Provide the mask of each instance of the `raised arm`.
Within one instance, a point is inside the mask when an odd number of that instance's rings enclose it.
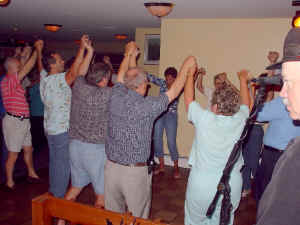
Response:
[[[205,94],[204,89],[203,82],[203,78],[206,74],[206,70],[202,67],[197,71],[198,75],[198,79],[196,85],[197,89],[203,94]]]
[[[162,79],[156,76],[151,74],[147,74],[147,77],[149,81],[150,82],[160,87],[161,87],[166,83],[165,80]]]
[[[39,40],[35,43],[35,47],[37,51],[37,61],[38,71],[40,74],[42,70],[44,70],[43,64],[42,61],[42,49],[43,51],[44,44],[43,40]]]
[[[186,58],[181,67],[179,74],[176,78],[170,89],[166,92],[167,97],[168,95],[169,101],[169,102],[173,101],[180,93],[182,90],[186,81],[188,74],[192,74],[192,79],[194,79],[194,73],[196,72],[197,68],[197,62],[195,57],[194,56],[190,56]]]
[[[26,45],[23,49],[23,51],[21,51],[19,56],[21,65],[24,66],[28,60],[32,52],[32,48],[31,47],[27,45],[27,47]]]
[[[190,103],[194,101],[195,99],[195,87],[194,89],[195,83],[195,79],[194,81],[193,76],[191,70],[188,71],[188,76],[185,84],[184,91],[184,100],[186,111],[187,113]]]
[[[270,65],[275,64],[277,61],[279,57],[279,53],[275,51],[271,51],[269,52],[267,57],[270,63]],[[270,88],[267,93],[266,100],[266,102],[271,101],[274,97],[274,90],[270,90]],[[268,71],[268,76],[273,76],[275,71],[273,70],[268,70],[267,73]]]
[[[134,54],[137,48],[137,46],[135,42],[130,42],[126,45],[125,50],[124,57],[119,68],[118,74],[117,77],[117,82],[119,82],[123,83],[124,81],[124,77],[126,72],[128,71],[129,65],[130,60],[136,60],[136,56]],[[134,58],[131,58],[132,57]]]
[[[21,69],[18,74],[18,78],[20,81],[23,80],[24,77],[31,71],[35,64],[37,59],[37,51],[35,50],[32,54],[28,61],[27,61]]]
[[[90,64],[94,54],[94,49],[91,44],[91,41],[89,40],[85,40],[84,42],[84,46],[87,51],[87,52],[82,62],[79,67],[78,71],[78,75],[81,76],[85,76],[87,74],[89,67]]]
[[[65,79],[69,86],[71,86],[73,82],[74,82],[78,75],[78,69],[83,60],[85,48],[84,45],[84,41],[88,40],[88,36],[87,35],[83,35],[81,39],[80,46],[79,50],[78,51],[75,59],[69,70],[66,74]]]
[[[241,70],[241,71],[237,73],[238,77],[240,81],[240,90],[241,104],[246,105],[250,108],[251,103],[249,91],[247,82],[248,80],[248,71],[246,70]]]

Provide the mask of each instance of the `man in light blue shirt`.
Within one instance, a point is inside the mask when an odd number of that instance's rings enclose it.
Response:
[[[293,121],[290,117],[281,97],[277,97],[271,101],[264,104],[262,108],[259,112],[257,117],[257,121],[264,122],[264,121],[269,122],[269,126],[265,134],[263,141],[264,147],[262,152],[261,161],[257,172],[256,185],[256,199],[259,200],[268,184],[270,182],[275,165],[281,155],[286,148],[290,140],[300,135],[300,126],[295,125]]]

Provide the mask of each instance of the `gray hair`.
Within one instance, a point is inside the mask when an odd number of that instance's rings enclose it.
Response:
[[[213,94],[213,96],[211,102],[212,105],[217,105],[217,109],[220,114],[227,115],[232,115],[239,111],[240,105],[240,97],[238,93],[230,86],[225,84],[220,88],[215,90]]]
[[[16,60],[18,60],[18,58],[14,57],[7,57],[3,65],[4,65],[5,70],[8,71],[9,67],[12,63],[13,62]]]
[[[110,67],[106,64],[102,63],[97,63],[93,65],[92,64],[91,68],[86,77],[87,82],[93,85],[97,85],[100,82],[105,78],[108,80],[110,80],[111,75],[111,71]]]
[[[124,85],[128,88],[133,90],[137,89],[140,85],[146,82],[148,82],[147,76],[146,72],[143,69],[136,67],[132,68],[130,68],[126,73],[124,79]]]

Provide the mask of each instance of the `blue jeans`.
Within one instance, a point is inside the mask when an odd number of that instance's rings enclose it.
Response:
[[[49,164],[49,180],[50,184],[49,191],[56,197],[63,198],[67,190],[69,182],[70,174],[70,170],[69,147],[69,137],[67,132],[61,134],[55,135],[47,135],[49,150],[50,161]]]
[[[264,132],[263,129],[261,125],[253,125],[251,129],[249,130],[249,134],[245,143],[243,147],[243,151],[242,152],[244,160],[245,166],[242,172],[243,180],[243,190],[247,190],[251,189],[251,173],[254,177],[255,176],[259,164],[259,160],[260,154],[262,148]]]
[[[161,115],[157,120],[154,126],[154,134],[153,136],[155,156],[159,158],[160,158],[164,157],[163,146],[163,134],[164,128],[166,131],[167,140],[168,148],[169,150],[171,155],[171,159],[174,161],[178,160],[178,154],[176,141],[177,133],[177,113],[167,112]]]

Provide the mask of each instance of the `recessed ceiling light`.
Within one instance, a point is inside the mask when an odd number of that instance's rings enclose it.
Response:
[[[8,6],[8,5],[10,2],[10,0],[0,0],[0,7],[4,7]]]
[[[115,39],[120,40],[124,40],[128,38],[128,35],[124,34],[116,34],[114,35]]]
[[[52,32],[56,32],[61,29],[62,25],[54,24],[44,24],[45,29]]]

